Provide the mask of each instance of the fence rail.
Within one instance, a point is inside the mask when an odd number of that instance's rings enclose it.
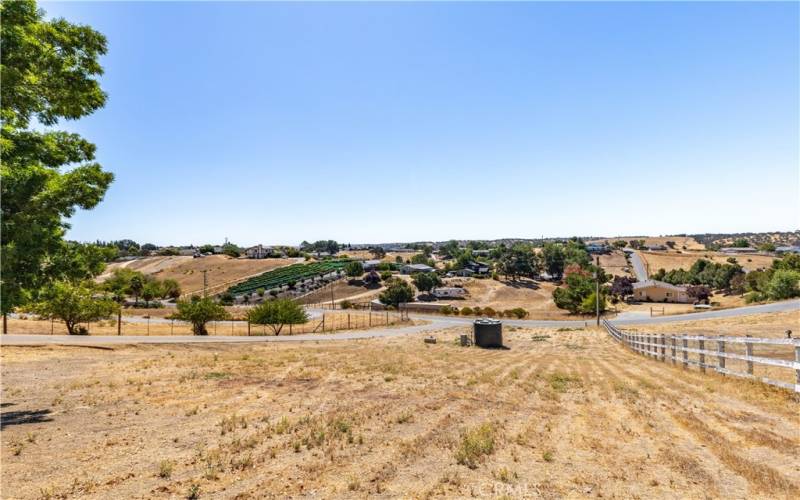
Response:
[[[603,325],[611,337],[618,341],[633,351],[646,356],[652,357],[662,362],[670,361],[674,364],[681,363],[683,367],[696,366],[704,373],[709,368],[721,374],[754,380],[800,393],[800,339],[782,339],[743,337],[651,334],[623,331],[603,319]],[[753,355],[753,345],[784,346],[794,347],[794,360]],[[779,368],[794,370],[794,383],[763,376],[754,375],[755,364]],[[742,361],[746,363],[746,372],[733,370],[726,366],[726,360]],[[728,352],[727,346],[731,344],[744,345],[745,354]],[[706,342],[716,345],[716,349],[706,349]],[[707,357],[716,358],[716,364],[706,362]],[[689,354],[695,354],[697,359],[690,359]],[[696,343],[691,348],[689,342]]]

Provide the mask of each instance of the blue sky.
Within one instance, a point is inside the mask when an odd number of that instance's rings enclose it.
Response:
[[[93,26],[109,38],[103,87],[109,94],[108,106],[89,117],[59,126],[79,132],[98,145],[98,160],[117,177],[101,206],[75,215],[69,237],[80,240],[132,238],[142,242],[183,244],[213,242],[288,244],[327,238],[356,243],[461,238],[663,234],[797,229],[800,225],[799,7],[797,3],[660,3],[366,4],[190,3],[91,3],[42,3],[48,14]]]

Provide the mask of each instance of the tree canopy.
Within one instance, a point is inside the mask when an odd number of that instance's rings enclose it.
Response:
[[[106,51],[106,38],[88,26],[71,24],[63,19],[46,20],[33,0],[19,0],[0,4],[2,51],[0,55],[0,114],[2,121],[0,132],[0,164],[2,208],[2,290],[2,314],[37,297],[38,291],[60,277],[63,267],[51,265],[62,255],[74,256],[77,249],[63,240],[68,225],[66,221],[78,208],[91,209],[101,201],[114,176],[95,162],[95,146],[77,134],[31,127],[31,120],[52,127],[62,119],[77,119],[92,113],[105,104],[106,96],[99,86],[98,78],[103,72],[98,60]]]
[[[272,329],[276,336],[279,335],[284,325],[291,324],[305,324],[308,320],[308,315],[302,306],[289,299],[276,299],[266,301],[255,307],[249,312],[249,321],[254,324],[267,325]]]
[[[205,325],[211,321],[217,321],[227,319],[229,315],[222,305],[215,302],[210,298],[205,298],[193,297],[189,300],[181,301],[177,301],[177,311],[172,317],[175,319],[191,322],[194,335],[209,335]]]
[[[430,293],[433,289],[442,285],[442,280],[435,272],[428,272],[426,273],[416,273],[412,275],[412,280],[416,288],[421,292],[426,292]]]
[[[380,294],[379,299],[383,304],[397,307],[399,304],[413,301],[414,297],[414,289],[405,281],[398,278],[391,278],[385,282],[386,290]]]
[[[79,283],[58,280],[48,283],[42,290],[39,297],[40,300],[31,307],[31,311],[45,318],[62,320],[65,324],[69,335],[79,333],[76,329],[79,323],[86,323],[110,317],[119,310],[119,305],[109,298],[94,296],[98,291],[91,281],[86,281]]]

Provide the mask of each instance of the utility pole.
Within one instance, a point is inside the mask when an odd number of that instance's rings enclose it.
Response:
[[[207,298],[207,270],[203,270],[203,292],[204,298]]]
[[[599,302],[600,294],[600,285],[599,281],[600,277],[600,273],[599,256],[596,256],[596,268],[595,272],[596,284],[596,289],[595,293],[596,297],[596,323],[598,327],[600,324],[600,300]]]

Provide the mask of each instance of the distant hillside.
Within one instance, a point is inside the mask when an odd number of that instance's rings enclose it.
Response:
[[[777,246],[783,246],[800,245],[800,230],[791,232],[772,232],[754,233],[750,232],[740,233],[707,233],[690,235],[698,242],[705,245],[717,245],[721,247],[732,246],[735,240],[740,239],[747,239],[750,245],[756,247],[761,244],[766,243],[772,243]]]

